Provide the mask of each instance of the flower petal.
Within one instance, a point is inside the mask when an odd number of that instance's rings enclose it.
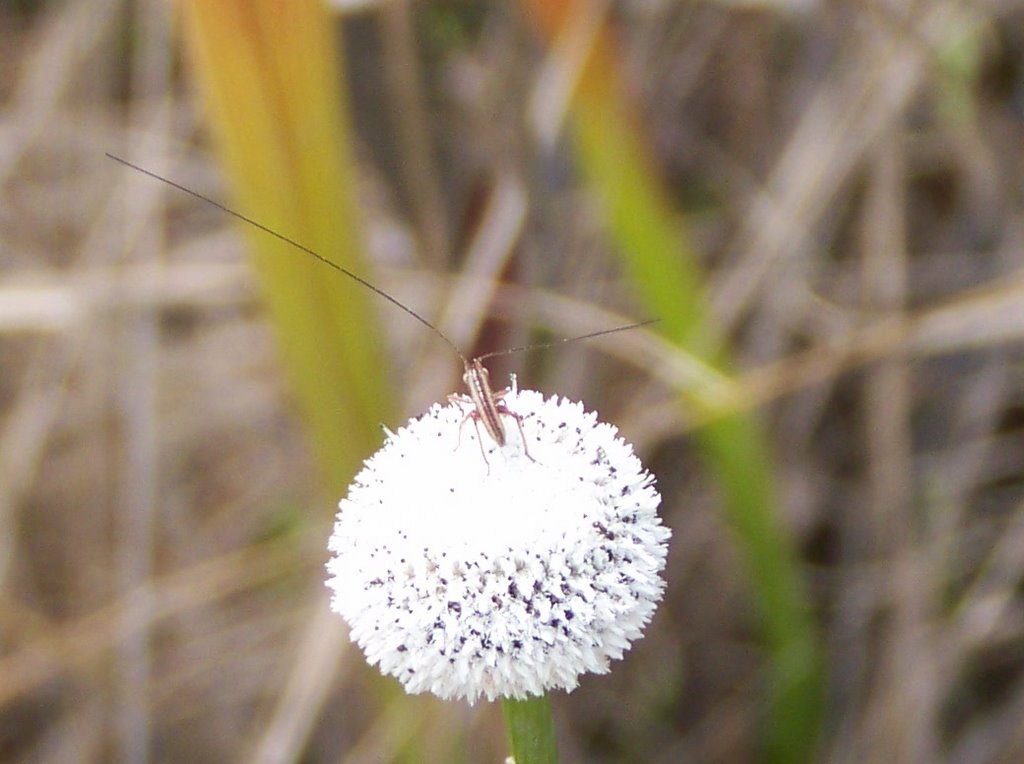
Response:
[[[383,447],[367,461],[342,502],[329,548],[334,555],[328,564],[333,608],[343,616],[370,663],[400,680],[409,693],[429,691],[443,698],[524,697],[557,688],[572,690],[583,672],[606,673],[611,659],[619,659],[652,616],[665,586],[661,577],[670,533],[655,513],[660,502],[653,479],[612,425],[601,423],[579,403],[513,389],[503,399],[522,427],[507,426],[507,445],[499,448],[459,404],[438,405],[389,436]]]

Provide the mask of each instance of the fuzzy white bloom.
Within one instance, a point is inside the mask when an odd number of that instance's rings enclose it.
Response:
[[[660,501],[651,476],[613,426],[599,421],[579,403],[514,389],[507,392],[502,403],[520,416],[526,451],[515,418],[503,415],[508,444],[499,448],[482,429],[466,419],[467,404],[438,405],[389,436],[381,450],[369,458],[342,501],[329,548],[334,555],[327,564],[333,609],[342,615],[369,662],[400,681],[409,693],[428,691],[442,698],[524,698],[558,688],[573,689],[584,672],[604,673],[641,634],[664,590],[662,577],[670,532],[655,514]]]

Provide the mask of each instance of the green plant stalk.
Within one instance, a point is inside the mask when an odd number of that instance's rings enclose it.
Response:
[[[822,677],[817,635],[792,543],[781,527],[772,469],[764,436],[752,417],[734,412],[709,422],[697,434],[706,462],[722,492],[727,518],[743,553],[756,597],[769,652],[769,725],[765,732],[767,759],[782,762],[807,762],[817,740],[820,721]],[[626,135],[624,121],[608,119],[609,104],[581,102],[573,120],[580,161],[590,185],[604,206],[608,226],[637,289],[655,316],[661,317],[665,333],[691,353],[722,368],[727,367],[726,354],[708,328],[707,309],[695,270],[696,257],[685,245],[682,228],[663,201],[653,173],[647,171],[639,153],[623,149],[636,143],[635,135]],[[699,397],[682,391],[686,405],[699,405]]]
[[[185,37],[236,202],[247,215],[315,250],[354,272],[365,273],[360,236],[361,220],[355,200],[355,172],[336,47],[331,18],[319,3],[303,0],[283,4],[274,0],[180,0]],[[255,230],[247,230],[255,268],[274,324],[285,366],[330,492],[341,496],[362,459],[380,444],[379,422],[389,420],[391,397],[371,297],[364,289],[304,254]]]
[[[545,695],[524,700],[517,700],[506,698],[502,700],[503,713],[510,750],[516,764],[556,764],[558,759],[552,712],[549,696]]]
[[[761,429],[750,416],[732,412],[710,422],[696,433],[703,455],[722,493],[727,518],[743,554],[754,591],[769,653],[768,726],[765,732],[766,758],[777,762],[801,762],[809,760],[817,741],[821,715],[822,679],[818,639],[794,549],[779,521],[777,495],[767,446]],[[581,101],[573,121],[581,165],[590,185],[603,204],[609,228],[637,289],[653,313],[661,317],[664,331],[684,349],[722,369],[727,368],[726,353],[708,328],[707,306],[699,287],[694,254],[686,248],[681,225],[672,215],[651,172],[643,165],[641,151],[631,152],[623,146],[636,146],[636,135],[628,134],[624,120],[609,119],[611,105]],[[682,391],[686,406],[700,405],[698,396]]]
[[[767,441],[753,417],[729,412],[710,421],[697,434],[704,458],[722,493],[724,510],[746,563],[768,651],[767,718],[764,733],[765,759],[776,762],[803,762],[811,759],[820,734],[823,687],[823,658],[807,592],[800,574],[796,551],[779,520],[777,495]],[[603,208],[606,224],[636,288],[652,314],[661,318],[660,329],[682,348],[726,373],[730,367],[727,351],[711,327],[712,319],[703,292],[703,279],[696,256],[685,240],[683,223],[676,216],[617,89],[614,62],[607,40],[601,37],[595,45],[575,93],[570,120],[579,163],[587,183]],[[525,0],[532,16],[550,40],[557,35],[565,18],[566,4]],[[682,391],[685,406],[703,408],[699,391]]]
[[[319,0],[178,0],[183,22],[183,33],[235,203],[242,212],[352,271],[373,280],[364,260],[355,166],[335,20]],[[286,372],[330,496],[342,496],[363,459],[378,449],[382,438],[380,423],[393,421],[392,389],[376,313],[381,301],[366,289],[301,252],[246,227],[254,265],[276,334]],[[397,705],[414,707],[392,682],[379,682],[376,693],[365,700],[381,710]],[[391,761],[421,761],[426,733],[417,728],[414,734],[402,732],[402,745]]]

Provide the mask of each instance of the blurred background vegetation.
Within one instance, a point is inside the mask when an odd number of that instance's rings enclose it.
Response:
[[[233,206],[371,280],[442,327],[469,355],[659,316],[658,327],[497,360],[491,374],[519,373],[522,385],[580,399],[618,426],[657,476],[672,537],[666,599],[644,637],[607,677],[586,676],[577,692],[552,696],[564,762],[794,761],[1005,762],[1024,760],[1024,387],[1020,364],[1024,317],[1024,1],[821,2],[367,2],[329,9],[305,0],[0,3],[0,760],[20,761],[496,762],[506,755],[499,708],[406,697],[367,665],[327,606],[322,564],[334,506],[358,465],[393,427],[458,387],[458,360],[420,324],[317,262],[105,158],[113,152]]]

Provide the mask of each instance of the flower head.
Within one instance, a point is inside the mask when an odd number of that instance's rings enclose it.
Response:
[[[333,608],[343,616],[370,663],[400,680],[409,693],[429,691],[443,698],[524,697],[557,688],[572,690],[584,672],[604,673],[641,633],[661,597],[669,531],[655,513],[660,500],[651,477],[613,426],[599,421],[578,403],[513,389],[502,400],[518,417],[523,434],[508,415],[508,443],[500,448],[467,417],[461,403],[438,405],[389,436],[383,447],[367,461],[342,502],[329,547],[333,555],[328,564]]]

